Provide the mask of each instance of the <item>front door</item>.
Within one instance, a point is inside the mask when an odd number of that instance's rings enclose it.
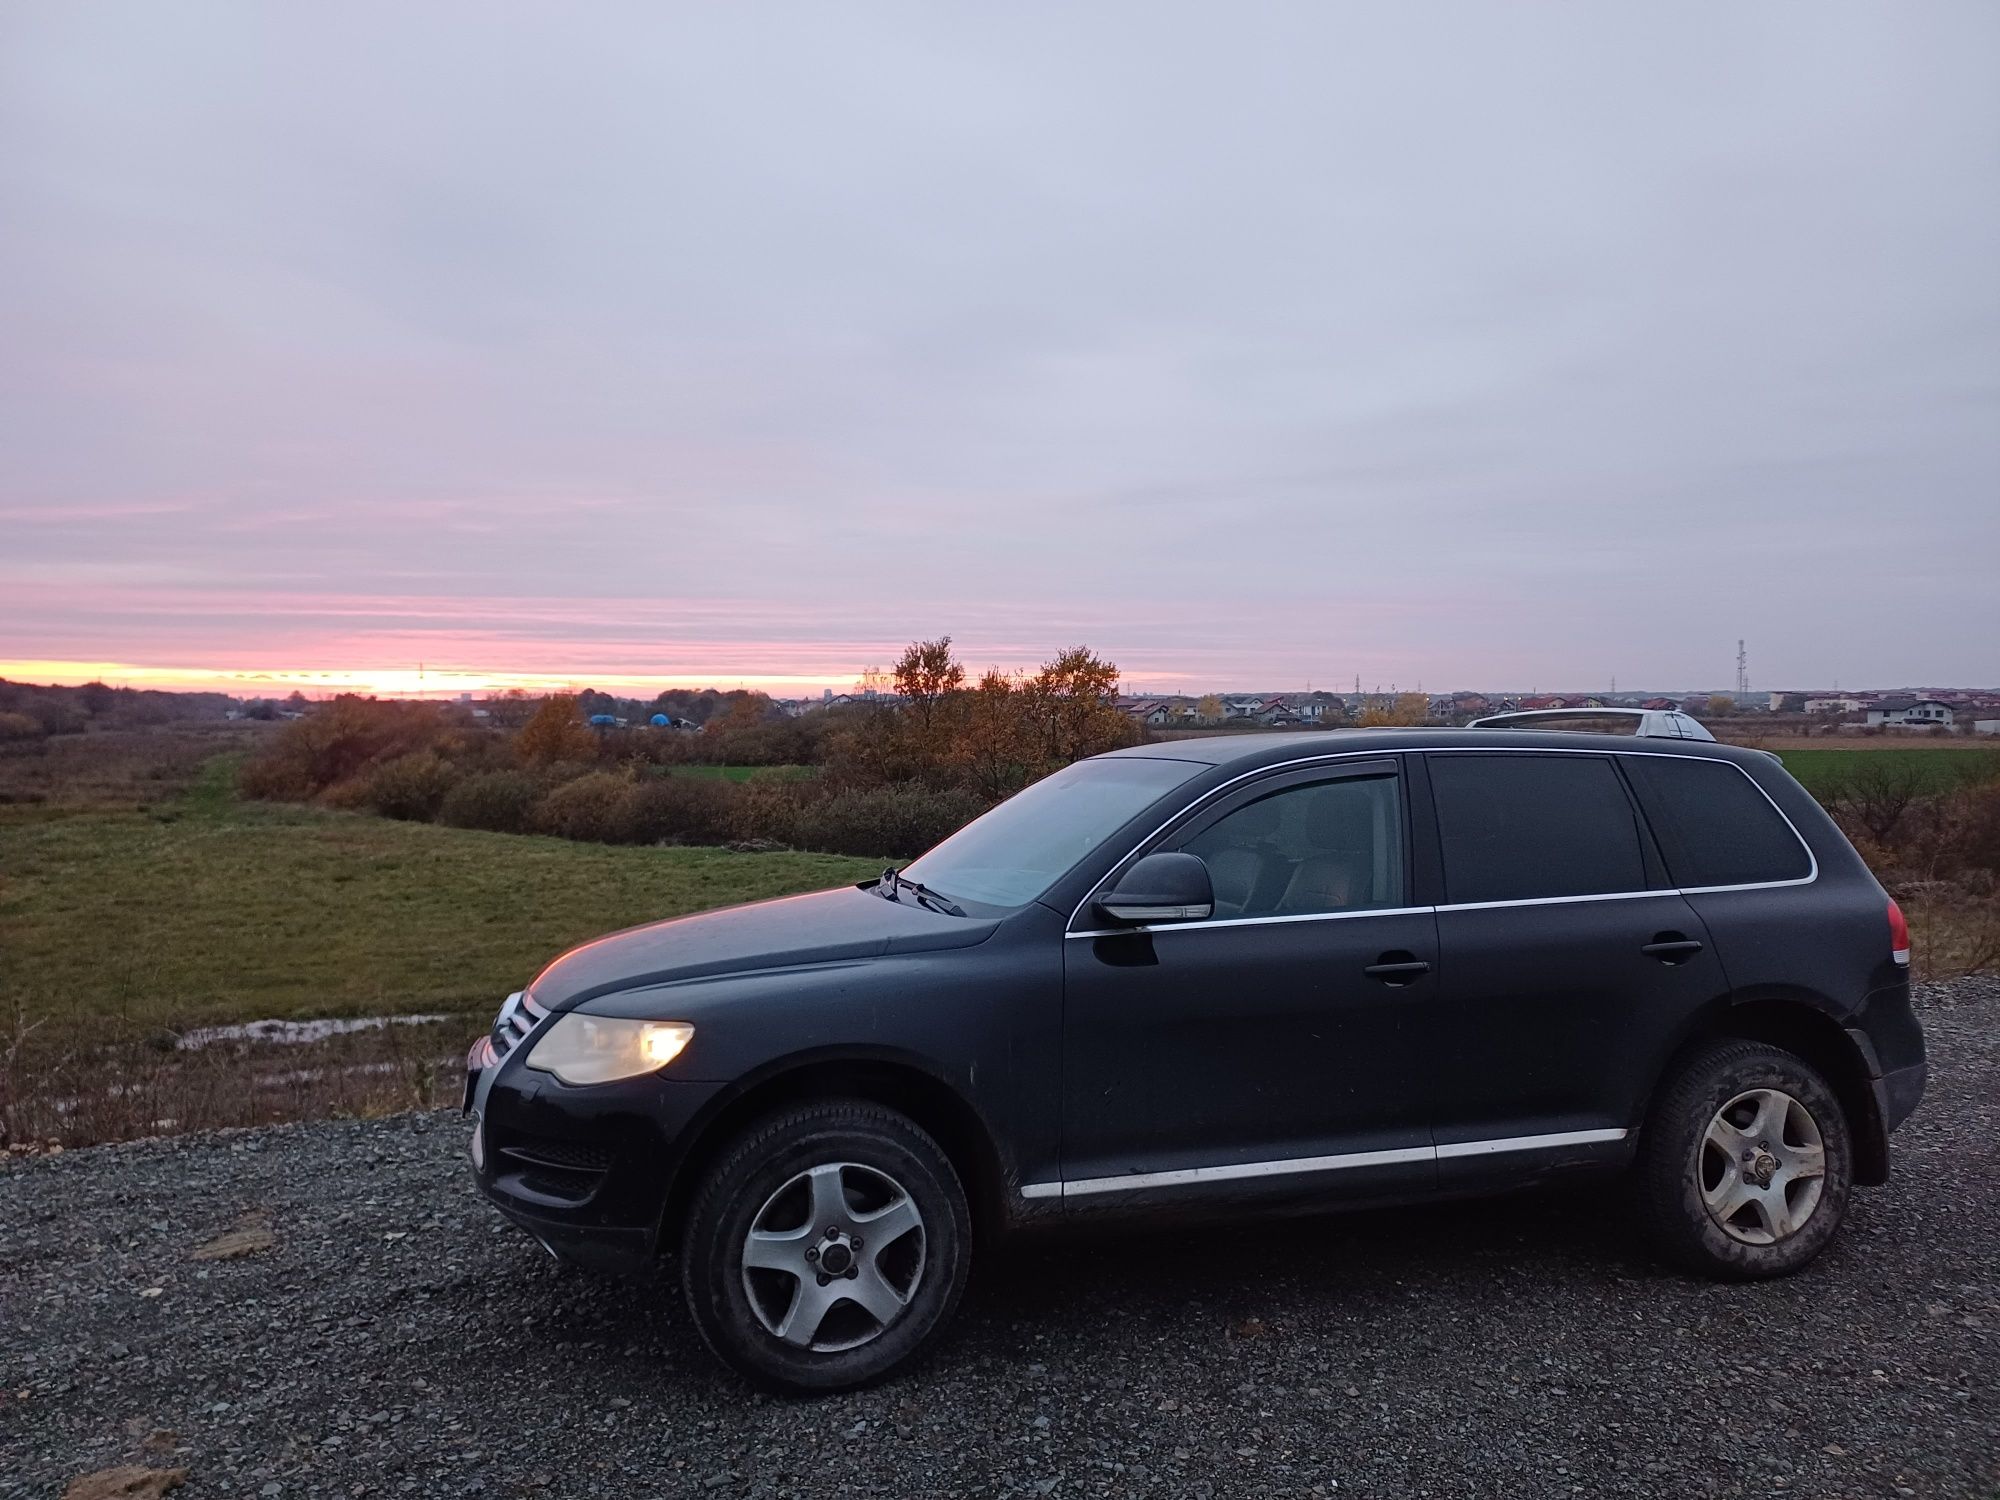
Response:
[[[1140,851],[1179,850],[1199,855],[1209,867],[1217,904],[1210,920],[1129,930],[1110,930],[1086,902],[1065,942],[1063,1198],[1078,1203],[1226,1196],[1409,1195],[1434,1181],[1423,1036],[1437,988],[1435,916],[1411,900],[1407,796],[1397,758],[1261,776]]]

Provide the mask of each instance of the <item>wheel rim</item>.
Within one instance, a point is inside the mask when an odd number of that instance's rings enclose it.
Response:
[[[1812,1217],[1824,1195],[1825,1149],[1822,1133],[1810,1111],[1797,1098],[1777,1089],[1754,1089],[1737,1094],[1714,1113],[1696,1156],[1697,1184],[1709,1215],[1729,1237],[1749,1245],[1772,1245],[1796,1235]]]
[[[751,1309],[767,1332],[788,1345],[818,1352],[837,1352],[861,1346],[878,1337],[905,1315],[925,1274],[927,1239],[923,1217],[910,1193],[889,1173],[854,1162],[820,1164],[793,1176],[763,1203],[746,1234],[741,1257],[742,1280]]]

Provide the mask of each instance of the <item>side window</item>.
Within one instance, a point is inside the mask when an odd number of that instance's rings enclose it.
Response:
[[[1404,901],[1403,842],[1397,777],[1386,775],[1295,784],[1238,807],[1179,844],[1181,850],[1199,855],[1209,867],[1218,918],[1301,915],[1400,906]]]
[[[1811,871],[1809,852],[1763,792],[1733,764],[1684,756],[1625,756],[1626,767],[1676,883],[1685,888],[1765,883],[1805,878]]]
[[[1451,903],[1501,901],[1639,891],[1648,887],[1639,829],[1631,801],[1610,759],[1598,756],[1452,753],[1427,756],[1443,847],[1446,900]]]

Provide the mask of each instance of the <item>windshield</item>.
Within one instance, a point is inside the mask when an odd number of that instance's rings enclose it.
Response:
[[[1089,852],[1160,796],[1206,769],[1200,763],[1121,757],[1080,761],[1037,782],[958,831],[907,867],[905,874],[951,900],[1012,909],[1035,900]]]

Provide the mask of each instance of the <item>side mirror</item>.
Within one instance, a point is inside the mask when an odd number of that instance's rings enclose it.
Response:
[[[1196,855],[1179,852],[1163,852],[1146,855],[1126,870],[1111,890],[1098,899],[1095,910],[1104,918],[1118,923],[1139,924],[1196,921],[1210,917],[1213,910],[1212,882],[1204,862]]]

